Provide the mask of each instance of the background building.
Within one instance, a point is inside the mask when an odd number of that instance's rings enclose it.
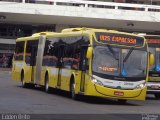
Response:
[[[55,31],[60,32],[62,29],[72,27],[92,27],[110,29],[132,32],[140,32],[154,34],[160,34],[160,0],[105,0],[97,1],[75,0],[0,0],[0,60],[1,64],[4,63],[5,57],[9,56],[8,59],[12,57],[14,51],[15,43],[15,38],[23,36],[28,36],[34,33],[42,31]],[[11,65],[1,65],[2,67],[6,67]]]

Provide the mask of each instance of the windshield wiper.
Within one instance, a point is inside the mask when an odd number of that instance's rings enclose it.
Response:
[[[134,49],[135,48],[131,48],[126,56],[123,61],[123,63],[126,62]]]
[[[115,59],[118,60],[119,60],[116,56],[115,52],[111,46],[109,45],[107,45],[109,49],[109,50],[112,54]]]

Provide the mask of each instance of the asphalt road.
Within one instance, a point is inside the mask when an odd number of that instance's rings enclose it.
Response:
[[[135,117],[131,116],[137,114],[141,116],[135,118],[142,120],[142,117],[147,114],[158,114],[160,115],[160,100],[156,100],[153,95],[148,95],[146,101],[128,101],[126,105],[118,103],[116,100],[111,100],[99,98],[87,98],[89,97],[84,98],[79,101],[76,101],[72,100],[66,92],[56,91],[50,94],[45,93],[42,88],[38,88],[34,89],[23,88],[20,86],[21,84],[11,80],[11,72],[6,71],[0,71],[0,114],[13,113],[35,114],[48,114],[53,115],[61,114],[59,117],[63,114],[63,118],[65,118],[68,120],[67,114],[71,114],[73,118],[73,116],[78,114],[80,115],[81,114],[90,115],[95,118],[99,116],[99,117],[108,114],[108,117],[112,119],[112,120],[115,118],[119,118],[119,120],[127,120],[129,115],[132,119],[133,118]],[[160,116],[158,116],[159,117],[154,120],[159,120]],[[74,117],[77,118],[77,116]],[[102,114],[104,115],[99,115]]]

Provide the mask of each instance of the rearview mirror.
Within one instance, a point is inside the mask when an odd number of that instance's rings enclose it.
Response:
[[[150,53],[149,56],[149,64],[150,66],[154,65],[155,59],[154,54]]]
[[[88,59],[92,58],[93,48],[92,47],[88,47],[86,56]]]

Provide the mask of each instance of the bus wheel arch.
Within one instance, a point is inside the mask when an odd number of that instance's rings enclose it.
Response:
[[[22,69],[21,72],[21,85],[22,87],[26,87],[26,84],[24,80],[24,69]]]
[[[35,87],[34,84],[28,83],[26,83],[24,79],[25,77],[25,73],[23,68],[21,71],[21,86],[24,88],[34,88]]]
[[[44,84],[45,88],[45,92],[50,93],[49,80],[49,75],[47,70],[45,74]]]
[[[72,75],[70,79],[70,95],[72,99],[77,100],[78,99],[78,95],[75,93],[76,83],[74,75]]]

